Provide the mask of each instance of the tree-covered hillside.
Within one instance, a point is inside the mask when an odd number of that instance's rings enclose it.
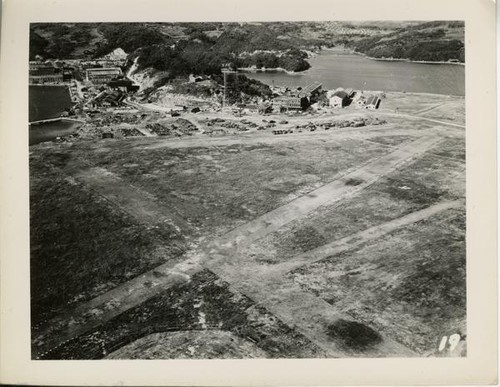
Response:
[[[341,43],[371,57],[378,58],[396,58],[423,61],[440,61],[457,60],[461,62],[465,62],[464,44],[463,39],[459,39],[455,30],[460,29],[463,31],[463,23],[459,22],[430,22],[398,29],[394,32],[382,36],[378,35],[354,40],[345,38]]]
[[[303,71],[309,67],[304,50],[316,50],[322,47],[344,46],[373,57],[405,58],[415,60],[445,61],[452,59],[464,61],[464,23],[459,21],[436,21],[432,22],[280,22],[264,23],[34,23],[30,29],[30,58],[40,55],[46,58],[96,58],[120,47],[133,56],[140,55],[140,66],[150,66],[177,74],[190,72],[201,73],[217,73],[221,64],[229,62],[239,67],[282,67],[291,71]]]

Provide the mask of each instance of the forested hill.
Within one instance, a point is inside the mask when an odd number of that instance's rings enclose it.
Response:
[[[174,75],[189,73],[210,74],[218,73],[223,64],[229,63],[237,67],[281,67],[290,71],[302,71],[310,67],[304,50],[316,50],[322,47],[344,46],[372,57],[381,58],[402,58],[414,60],[444,61],[453,60],[464,61],[464,22],[437,21],[432,22],[311,22],[235,23],[33,23],[30,28],[30,58],[34,59],[38,54],[45,58],[67,59],[72,58],[88,59],[102,56],[119,47],[128,53],[140,57],[139,63],[141,67],[152,67],[170,72]]]
[[[416,25],[399,28],[394,31],[383,34],[375,34],[369,37],[361,37],[358,39],[351,39],[347,37],[343,39],[337,40],[337,42],[352,48],[356,51],[375,58],[391,58],[406,59],[418,61],[447,61],[452,60],[461,62],[465,62],[464,41],[464,26],[463,22],[429,22]]]

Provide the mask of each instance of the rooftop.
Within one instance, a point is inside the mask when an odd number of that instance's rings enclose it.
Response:
[[[366,104],[368,105],[375,104],[377,103],[380,98],[379,97],[375,95],[370,95],[372,96],[368,97]]]
[[[88,74],[121,74],[121,69],[119,68],[91,68],[86,70]]]
[[[300,92],[300,95],[306,95],[312,93],[316,91],[320,88],[322,87],[322,83],[316,81],[312,83],[303,88]]]
[[[331,96],[334,97],[339,97],[343,99],[349,96],[348,95],[345,91],[337,91]]]

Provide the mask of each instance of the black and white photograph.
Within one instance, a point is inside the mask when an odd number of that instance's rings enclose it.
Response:
[[[407,21],[317,21],[263,22],[42,22],[29,24],[29,170],[31,359],[44,360],[168,359],[253,359],[467,357],[465,69],[465,24],[463,20]]]
[[[308,0],[209,0],[3,0],[0,49],[0,385],[73,386],[320,386],[495,385],[498,380],[498,217],[496,108],[495,7],[491,0]]]

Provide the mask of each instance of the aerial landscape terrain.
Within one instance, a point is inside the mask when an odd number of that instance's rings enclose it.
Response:
[[[460,21],[386,22],[164,23],[35,23],[30,28],[30,103],[29,110],[31,340],[32,359],[188,359],[399,357],[466,356],[466,273],[464,24]]]

